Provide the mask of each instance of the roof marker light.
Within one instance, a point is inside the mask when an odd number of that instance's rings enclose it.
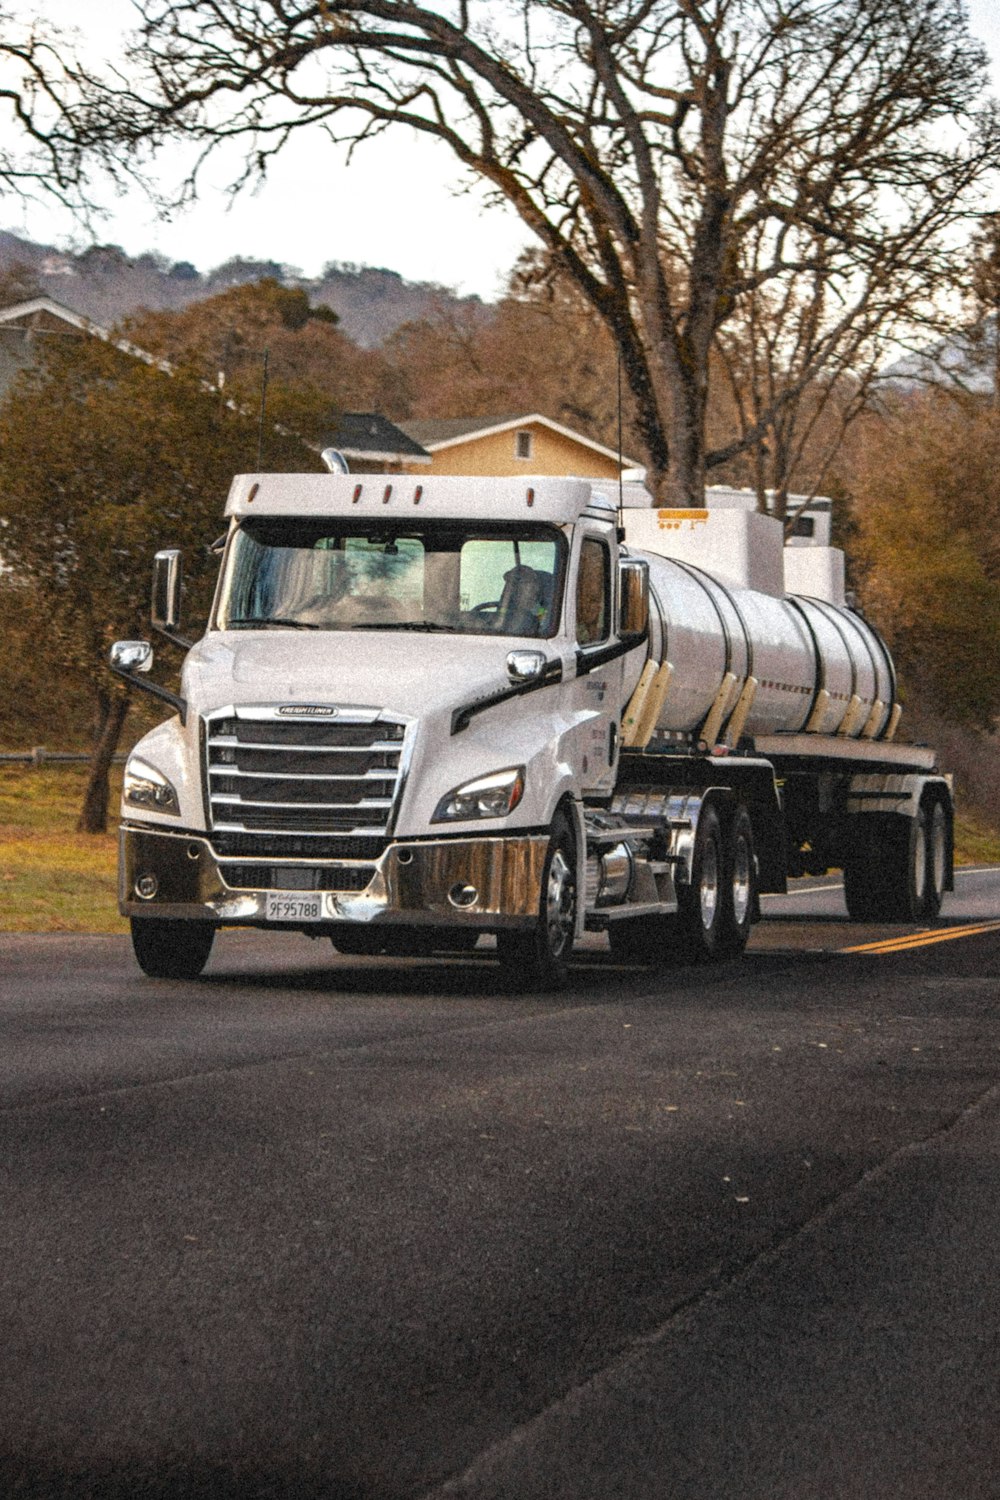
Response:
[[[416,505],[420,503],[423,491],[423,485],[417,485],[414,494],[413,503]]]
[[[361,498],[362,490],[362,484],[357,484],[353,492],[352,503],[357,504]]]
[[[385,492],[383,498],[383,504],[388,503],[392,492],[392,485],[388,484],[385,489]]]
[[[247,503],[253,502],[260,488],[259,483],[255,482],[250,489],[247,496]]]
[[[535,494],[533,486],[527,489],[527,503],[528,507],[532,507],[534,503]]]

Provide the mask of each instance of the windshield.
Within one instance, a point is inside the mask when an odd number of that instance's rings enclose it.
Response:
[[[356,524],[289,518],[252,518],[241,524],[229,547],[217,623],[221,629],[294,628],[320,630],[414,630],[541,637],[554,635],[558,623],[564,541],[558,532],[548,527],[501,527],[480,523]]]

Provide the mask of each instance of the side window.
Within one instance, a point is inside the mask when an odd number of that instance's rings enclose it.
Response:
[[[601,541],[584,538],[580,554],[576,601],[576,636],[579,643],[584,645],[604,641],[609,635],[611,579],[609,550]]]

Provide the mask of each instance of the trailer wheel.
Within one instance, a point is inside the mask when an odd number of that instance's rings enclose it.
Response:
[[[695,837],[690,885],[679,893],[679,924],[682,943],[688,957],[709,962],[724,957],[731,951],[732,924],[726,913],[730,906],[722,833],[719,818],[713,806],[703,807],[699,817]]]
[[[153,978],[192,979],[199,976],[207,963],[214,942],[215,926],[210,921],[141,917],[132,917],[130,921],[132,945],[139,966],[146,975]]]
[[[854,921],[877,922],[916,922],[936,914],[929,892],[929,815],[926,805],[920,805],[914,818],[873,814],[861,817],[844,869],[845,898],[849,915]]]
[[[949,852],[951,843],[950,809],[940,797],[935,797],[928,810],[926,831],[927,839],[926,876],[922,916],[926,920],[933,920],[939,915],[944,897],[948,875]]]
[[[578,895],[577,891],[575,842],[569,822],[563,814],[557,813],[553,821],[543,874],[539,911],[534,927],[528,931],[502,930],[497,933],[497,955],[502,968],[510,979],[522,987],[535,988],[553,988],[565,983],[575,935]]]

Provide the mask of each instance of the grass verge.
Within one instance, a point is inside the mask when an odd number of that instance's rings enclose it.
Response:
[[[86,766],[0,767],[0,931],[113,933],[126,931],[126,922],[117,912],[117,815],[122,768],[115,768],[112,775],[111,828],[105,835],[83,835],[74,831],[86,783],[87,767]],[[956,817],[956,859],[959,864],[1000,863],[1000,833],[964,810]]]
[[[955,817],[955,855],[957,864],[971,865],[1000,863],[1000,833],[973,815],[960,810]]]
[[[31,767],[0,765],[0,931],[109,933],[126,931],[126,922],[117,912],[117,813],[122,768],[112,771],[112,827],[102,836],[74,832],[85,789],[88,768],[84,765]]]

